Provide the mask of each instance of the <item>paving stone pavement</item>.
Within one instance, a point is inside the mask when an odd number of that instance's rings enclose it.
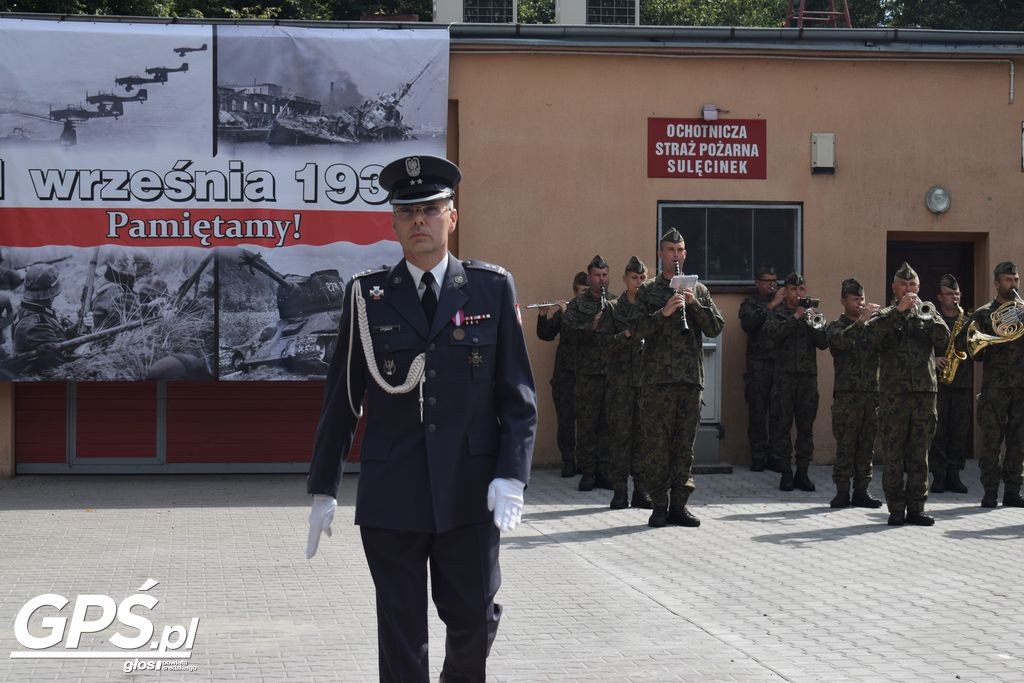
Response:
[[[934,494],[928,506],[938,521],[933,528],[888,528],[884,510],[830,509],[830,467],[812,467],[817,493],[779,492],[775,474],[746,472],[700,476],[692,508],[704,522],[700,529],[646,527],[647,511],[607,509],[610,491],[581,492],[551,469],[533,472],[523,527],[503,536],[501,601],[506,609],[488,666],[493,681],[1024,681],[1024,509],[981,509],[977,469],[972,462],[965,474],[971,494]],[[351,516],[355,479],[346,477],[334,533],[311,562],[304,558],[308,504],[302,475],[160,476],[26,476],[0,482],[0,681],[71,680],[376,680],[374,591]],[[157,632],[199,616],[189,671],[123,671],[131,659],[9,659],[10,652],[26,650],[15,640],[14,623],[21,606],[38,594],[109,595],[116,603],[137,592],[149,577],[160,583],[147,592],[161,601],[150,613]],[[114,651],[108,640],[119,628],[129,638],[139,633],[115,620],[105,631],[83,634],[79,651]],[[432,610],[430,656],[435,677],[443,660],[443,626]],[[48,634],[39,621],[57,610],[44,607],[29,623],[33,636]],[[85,617],[96,620],[102,610],[94,606]],[[65,640],[46,652],[64,650]]]

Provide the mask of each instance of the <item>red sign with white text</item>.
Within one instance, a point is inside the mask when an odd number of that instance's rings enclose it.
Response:
[[[762,119],[738,119],[707,121],[701,119],[655,118],[648,118],[648,177],[667,178],[699,178],[766,179],[766,121]]]

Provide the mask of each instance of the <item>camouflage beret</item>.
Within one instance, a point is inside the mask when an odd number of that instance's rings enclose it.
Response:
[[[625,272],[631,272],[639,274],[644,274],[648,270],[647,266],[634,255],[630,257],[630,259],[625,268]]]
[[[994,276],[997,277],[1000,275],[1015,275],[1019,273],[1016,266],[1013,262],[1005,261],[997,265],[994,270]]]
[[[800,273],[796,272],[791,272],[785,279],[784,284],[788,286],[797,286],[805,284],[805,279]]]
[[[776,276],[776,272],[774,267],[766,264],[761,264],[755,271],[755,277],[760,278],[767,275],[774,277]]]
[[[609,267],[607,262],[598,254],[594,256],[594,257],[588,265],[587,268],[588,271],[594,268],[604,269]]]
[[[841,287],[841,296],[854,295],[859,296],[863,296],[864,292],[863,286],[855,278],[848,278],[843,281]]]
[[[683,238],[681,234],[675,228],[671,228],[661,236],[660,242],[669,242],[674,244],[683,242]]]
[[[918,279],[918,274],[914,270],[907,262],[903,262],[894,274],[894,279],[913,280]]]
[[[579,271],[575,276],[573,282],[573,286],[588,286],[588,274],[583,271]]]
[[[958,290],[959,286],[958,282],[955,277],[951,274],[946,274],[942,275],[939,281],[939,287],[944,287],[953,290]]]

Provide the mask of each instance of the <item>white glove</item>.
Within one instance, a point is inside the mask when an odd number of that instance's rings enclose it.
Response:
[[[488,509],[494,511],[494,524],[500,531],[505,532],[517,527],[521,521],[524,504],[523,492],[525,487],[524,483],[514,479],[496,478],[490,484],[488,489],[487,502]]]
[[[329,537],[333,534],[330,526],[334,519],[337,503],[335,498],[321,494],[314,494],[314,499],[309,518],[309,528],[306,552],[307,560],[316,555],[322,530]]]

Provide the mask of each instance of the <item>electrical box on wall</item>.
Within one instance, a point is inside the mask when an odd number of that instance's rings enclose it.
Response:
[[[817,174],[831,174],[835,173],[835,134],[831,133],[811,133],[811,172]]]

